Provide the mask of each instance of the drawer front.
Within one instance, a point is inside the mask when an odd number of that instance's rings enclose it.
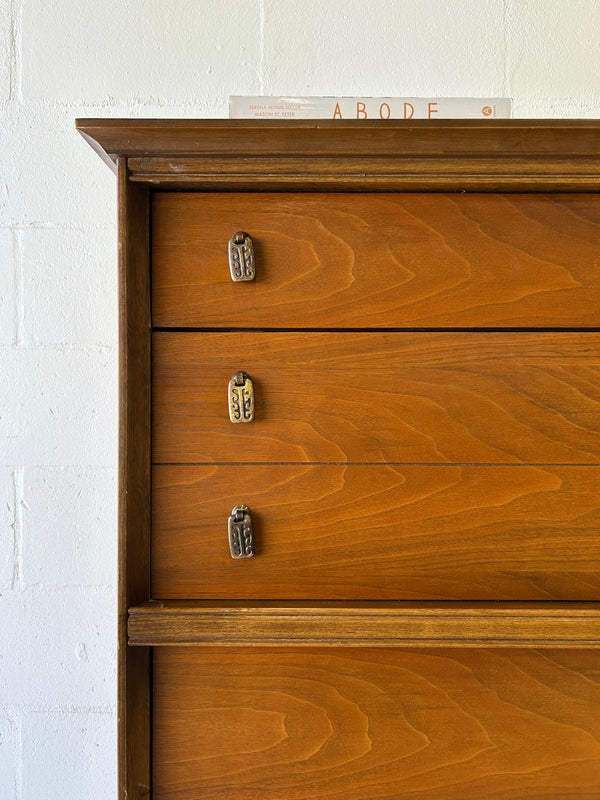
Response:
[[[154,194],[152,255],[153,325],[160,327],[442,327],[566,327],[600,325],[600,199],[599,195],[515,194],[198,194],[160,193]],[[240,229],[252,235],[256,259],[256,279],[248,283],[232,283],[228,263],[228,241]]]
[[[211,649],[189,648],[157,648],[154,659],[153,756],[154,800],[395,800],[406,797],[424,800],[596,800],[600,792],[600,652],[588,650],[384,649]]]
[[[600,600],[600,467],[432,466],[340,465],[226,465],[154,467],[153,474],[152,595],[156,598],[290,599],[489,600]],[[253,559],[233,560],[228,549],[227,520],[232,508],[242,502],[251,509],[256,553]]]
[[[360,332],[248,333],[162,333],[153,334],[153,459],[155,463],[294,462],[475,463],[584,464],[600,462],[600,333],[475,332],[469,333]],[[242,369],[252,377],[255,395],[255,420],[250,424],[232,425],[228,415],[227,390],[231,376]]]

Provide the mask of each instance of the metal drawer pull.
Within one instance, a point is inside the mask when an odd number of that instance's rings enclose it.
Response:
[[[231,277],[234,282],[249,281],[255,279],[255,265],[253,245],[250,235],[242,231],[238,231],[233,236],[229,242],[229,262]]]
[[[254,556],[254,542],[253,527],[250,509],[245,505],[238,505],[233,508],[231,515],[228,520],[228,530],[230,551],[232,558],[237,559],[246,558],[250,558]]]
[[[253,384],[248,374],[242,371],[238,371],[233,376],[229,383],[228,390],[229,412],[230,421],[233,423],[246,423],[254,421],[254,399]]]

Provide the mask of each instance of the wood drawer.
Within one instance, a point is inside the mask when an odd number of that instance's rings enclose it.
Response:
[[[154,467],[153,476],[152,595],[158,598],[236,598],[510,600],[600,600],[600,468],[594,467],[315,465],[239,465]],[[256,558],[234,561],[228,552],[227,517],[240,501],[251,508],[256,542]]]
[[[545,327],[596,326],[600,324],[600,199],[594,194],[315,194],[160,193],[154,194],[152,210],[152,257],[153,325],[160,327],[451,327]],[[232,284],[228,266],[228,241],[238,229],[252,234],[258,268],[255,282]]]
[[[307,332],[255,333],[155,333],[153,339],[153,459],[155,463],[291,462],[480,463],[596,463],[600,462],[600,333],[542,333]],[[253,378],[256,397],[256,418],[252,424],[232,425],[228,416],[227,387],[232,374],[243,369]]]
[[[153,763],[155,800],[396,800],[407,797],[427,800],[596,800],[600,783],[600,652],[596,650],[433,649],[269,648],[166,648],[157,648],[154,657]]]

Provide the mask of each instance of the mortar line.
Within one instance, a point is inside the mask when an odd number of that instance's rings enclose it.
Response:
[[[509,8],[510,0],[503,0],[503,97],[510,97],[508,56],[508,44],[509,40],[508,31],[508,26]]]
[[[16,732],[16,746],[18,754],[17,763],[15,766],[15,796],[16,800],[22,800],[23,796],[24,776],[24,763],[25,759],[24,754],[23,736],[24,716],[23,711],[18,711],[18,720],[14,717]]]
[[[111,99],[90,101],[83,97],[74,96],[70,99],[61,99],[57,98],[47,99],[36,98],[30,101],[30,106],[45,109],[57,109],[68,110],[73,109],[77,111],[76,116],[81,117],[89,116],[89,110],[116,109],[121,109],[121,116],[129,114],[133,116],[132,107],[142,110],[146,107],[154,106],[175,109],[186,108],[203,111],[220,110],[222,106],[222,99],[202,101],[181,99],[177,101],[148,95],[144,97],[133,95],[121,100]]]
[[[16,347],[21,347],[24,343],[24,286],[23,263],[23,241],[22,230],[18,228],[12,228],[12,241],[14,272],[14,299],[15,329],[14,343]]]
[[[22,30],[23,8],[24,0],[13,0],[11,4],[11,10],[10,75],[9,96],[10,100],[19,103],[23,103],[22,80]]]
[[[70,232],[74,231],[84,233],[91,230],[99,232],[103,231],[112,232],[116,229],[116,225],[93,224],[83,225],[49,222],[31,221],[33,222],[14,222],[0,223],[0,230],[23,231],[36,230],[46,230],[64,232]]]
[[[23,590],[23,511],[25,503],[24,495],[25,479],[25,467],[21,466],[16,468],[14,474],[15,502],[15,557],[13,575],[13,588],[16,586]]]
[[[16,467],[12,467],[10,474],[10,479],[12,495],[11,501],[12,505],[12,520],[10,524],[12,531],[12,538],[10,543],[11,557],[10,579],[9,580],[10,590],[14,591],[16,586],[18,569],[17,566],[18,559],[17,554],[18,523],[17,518],[17,508],[19,501],[17,487]]]
[[[259,0],[259,69],[258,73],[259,83],[259,93],[261,96],[265,94],[264,81],[264,66],[265,50],[264,46],[265,34],[265,0]]]
[[[33,703],[9,703],[0,705],[0,711],[8,715],[25,714],[45,714],[50,715],[65,716],[73,714],[82,714],[110,716],[115,716],[117,707],[113,704],[98,706],[80,706],[71,704],[59,705],[48,705]]]

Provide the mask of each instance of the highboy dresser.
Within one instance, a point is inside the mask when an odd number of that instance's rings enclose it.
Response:
[[[598,800],[600,786],[600,123],[571,121],[433,122],[271,122],[167,120],[79,120],[79,130],[119,175],[121,301],[120,664],[120,800]]]

